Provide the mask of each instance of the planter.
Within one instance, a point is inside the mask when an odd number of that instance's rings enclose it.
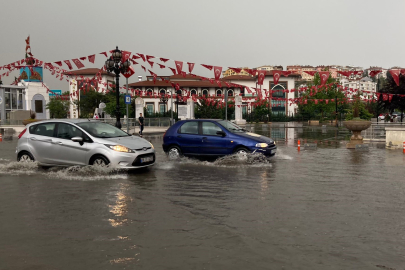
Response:
[[[372,121],[356,120],[350,120],[348,121],[344,121],[343,124],[346,128],[350,130],[353,134],[350,139],[350,141],[347,145],[347,148],[351,149],[355,148],[357,144],[363,144],[363,138],[361,135],[361,131],[368,129],[371,125]]]
[[[34,119],[26,119],[21,122],[25,125],[36,122],[40,121],[42,120]]]

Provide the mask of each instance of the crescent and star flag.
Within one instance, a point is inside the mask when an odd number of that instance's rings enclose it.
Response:
[[[124,62],[128,60],[130,58],[131,52],[127,51],[122,51],[122,60],[120,61]]]
[[[193,63],[187,62],[189,70],[189,73],[191,73],[194,67],[195,63]]]
[[[181,74],[183,65],[183,62],[181,61],[175,61],[176,69],[178,74]]]
[[[399,86],[399,78],[400,70],[398,69],[394,70],[389,70],[389,71],[393,78],[397,86]]]
[[[290,75],[291,73],[292,75],[292,71],[283,71],[283,75],[286,76]]]
[[[314,76],[317,72],[318,71],[302,71],[312,76]]]
[[[222,68],[223,67],[215,66],[214,69],[215,80],[219,80],[220,76],[221,76]]]
[[[64,60],[64,61],[71,71],[72,67],[72,66],[69,60]]]
[[[266,70],[259,70],[257,71],[258,73],[258,85],[263,85],[264,77],[265,79]]]
[[[84,66],[79,59],[72,59],[73,62],[77,67],[79,69],[83,68]]]
[[[272,71],[273,73],[273,81],[274,85],[277,85],[282,74],[282,71],[278,70],[274,70]]]
[[[329,73],[330,75],[329,71],[321,71],[319,72],[318,72],[320,76],[321,81],[320,84],[323,85],[325,84],[329,77]]]
[[[230,67],[228,68],[234,71],[234,72],[239,73],[242,71],[242,68],[234,68]]]
[[[213,66],[209,65],[201,64],[202,66],[210,70],[210,72],[213,68]]]

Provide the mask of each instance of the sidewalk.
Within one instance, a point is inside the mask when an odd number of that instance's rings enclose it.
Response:
[[[143,135],[163,135],[169,127],[152,127],[146,126],[143,131]],[[139,126],[134,127],[130,127],[129,132],[129,134],[138,135],[140,130]],[[126,133],[127,128],[126,127],[122,127],[122,131],[123,129]]]

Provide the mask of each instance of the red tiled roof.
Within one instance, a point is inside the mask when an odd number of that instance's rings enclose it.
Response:
[[[188,88],[197,87],[208,87],[206,88],[212,87],[219,88],[218,84],[214,81],[212,84],[210,81],[204,81],[200,80],[202,81],[176,81],[172,83],[177,83],[182,87],[190,87]],[[139,81],[141,82],[132,83],[128,85],[128,86],[132,88],[147,87],[172,87],[171,83],[167,83],[163,81],[156,81],[156,84],[152,81]],[[227,87],[226,83],[221,82],[221,87]]]
[[[69,71],[62,74],[66,75],[96,75],[99,71],[99,69],[97,68],[86,68],[88,69],[84,69]],[[112,73],[109,73],[104,71],[100,74],[102,75],[114,77],[116,76]]]
[[[186,74],[186,78],[185,76],[184,78],[182,74],[178,74],[170,76],[170,79],[186,79],[201,80],[198,76],[196,77],[192,75],[188,74]]]

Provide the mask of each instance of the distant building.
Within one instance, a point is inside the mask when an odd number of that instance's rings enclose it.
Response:
[[[249,67],[238,67],[242,69],[240,73],[238,73],[231,69],[228,69],[222,72],[223,77],[231,76],[236,75],[242,75],[251,76],[247,71],[246,73],[245,69],[249,69]],[[257,70],[264,70],[268,71],[275,70],[283,70],[283,67],[279,65],[280,66],[275,66],[265,65],[258,67],[252,69]]]
[[[350,88],[354,89],[358,89],[361,91],[368,91],[362,93],[363,98],[370,99],[372,99],[375,94],[376,90],[376,83],[372,81],[369,77],[365,77],[360,80],[352,80],[345,78],[340,79],[340,81],[341,85],[350,89]],[[372,93],[367,93],[370,92]]]

